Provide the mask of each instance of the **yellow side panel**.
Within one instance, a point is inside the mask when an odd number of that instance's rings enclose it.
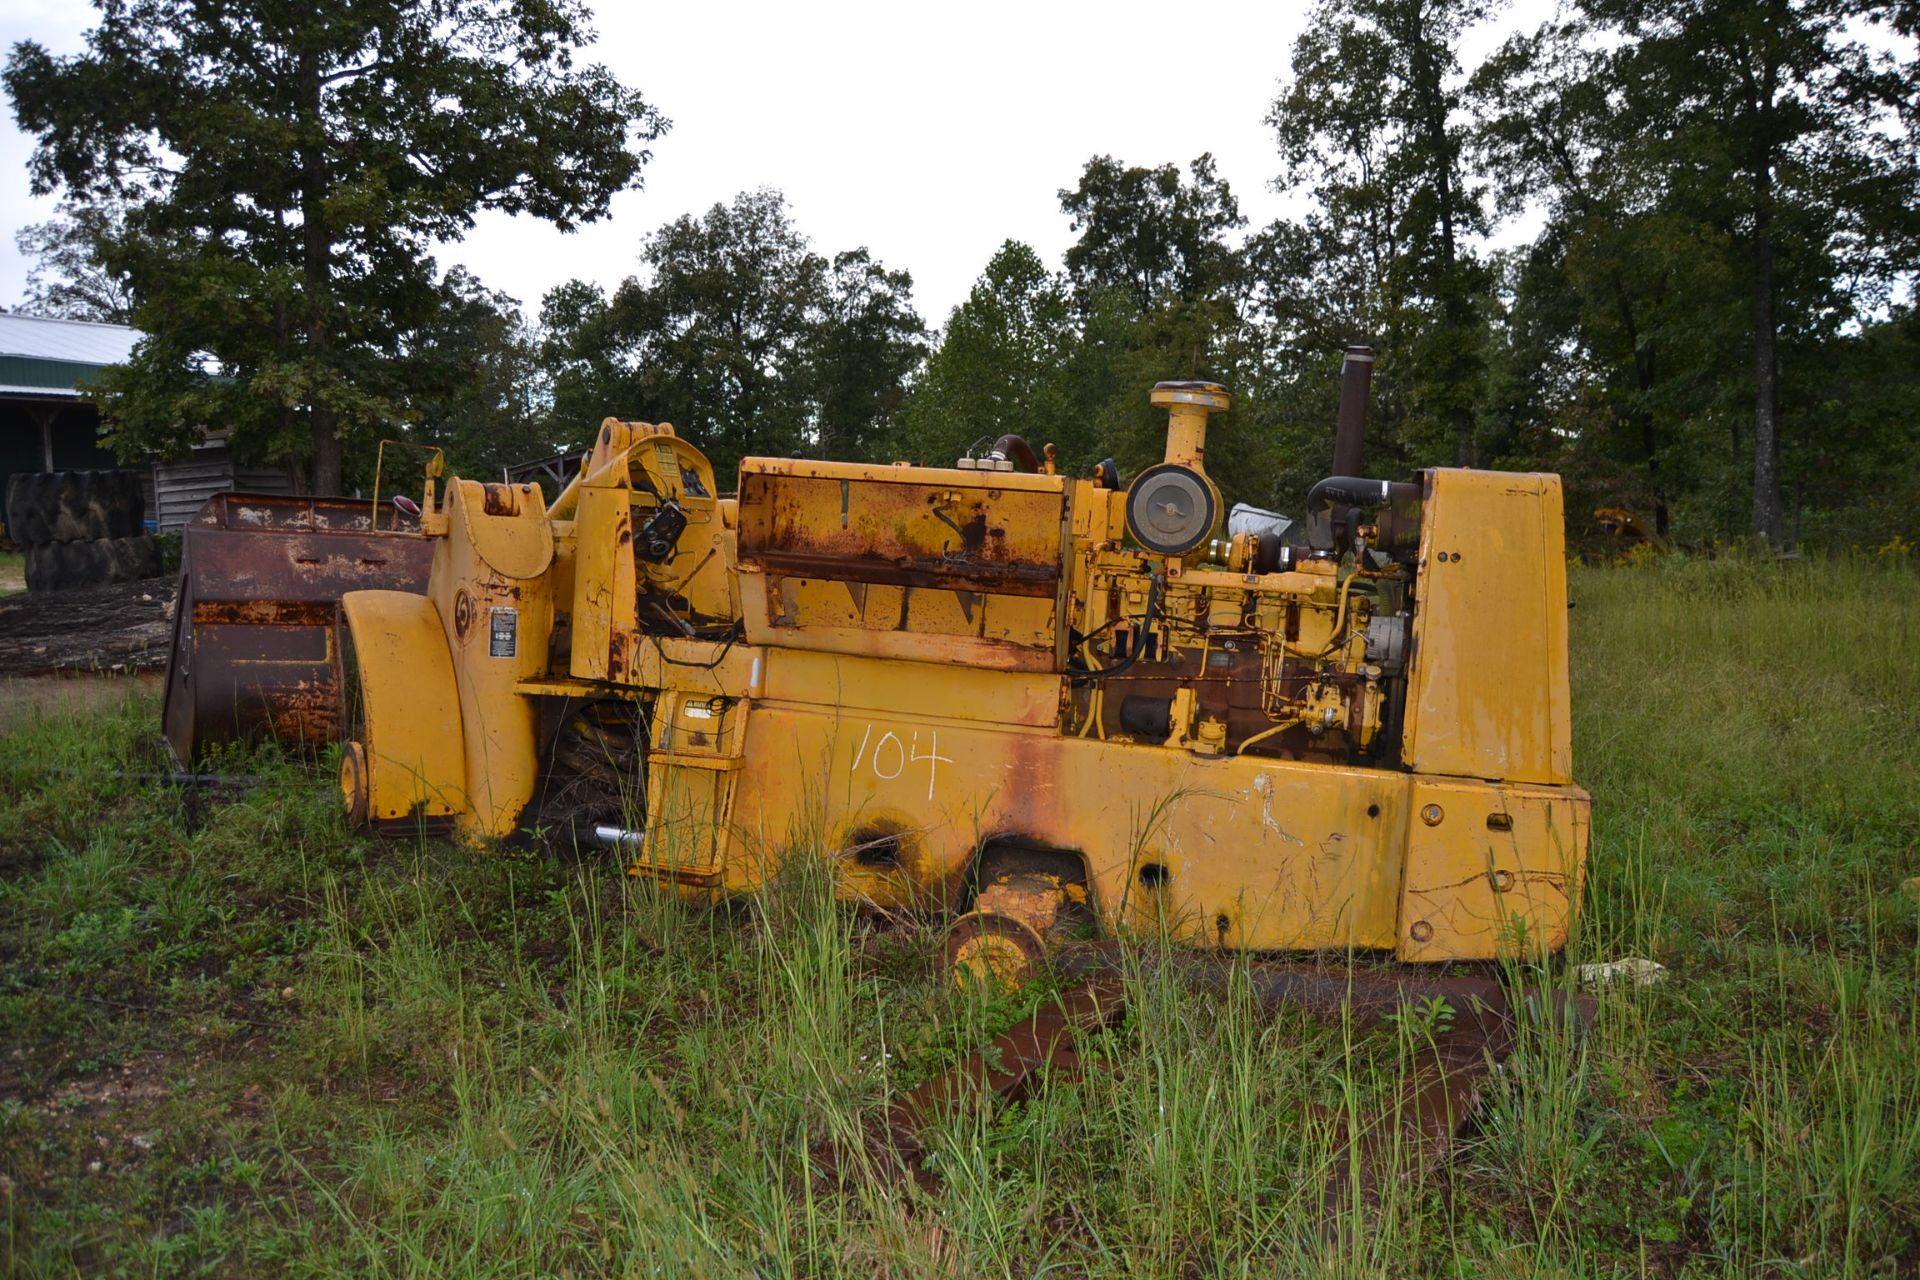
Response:
[[[649,806],[644,861],[669,870],[674,878],[698,882],[717,881],[719,873],[714,863],[716,826],[724,821],[728,774],[717,771],[651,762],[648,771]]]
[[[1554,788],[1415,778],[1411,798],[1399,955],[1404,960],[1490,959],[1502,954],[1525,955],[1561,950],[1578,907],[1587,849],[1591,800],[1577,787]]]
[[[637,614],[636,570],[632,548],[631,493],[623,470],[604,473],[579,488],[573,560],[570,673],[580,679],[615,680],[628,679],[634,655],[628,653]]]
[[[457,510],[469,513],[464,534],[478,560],[500,576],[518,579],[533,579],[546,571],[554,556],[553,526],[544,518],[544,504],[539,488],[526,485],[487,484],[457,478],[449,482],[446,500],[448,515]]]
[[[1441,469],[1429,472],[1423,522],[1410,680],[1405,714],[1404,759],[1419,773],[1545,783],[1571,781],[1571,743],[1567,651],[1567,602],[1562,495],[1558,476]]]
[[[355,591],[343,597],[343,610],[353,643],[370,771],[368,818],[378,822],[419,815],[437,817],[459,813],[466,805],[462,720],[451,657],[439,612],[429,598],[404,591]]]
[[[961,666],[912,663],[792,650],[767,650],[764,696],[767,700],[840,707],[850,711],[911,707],[917,715],[933,719],[971,720],[1008,726],[1051,727],[1059,721],[1062,679],[1055,675],[1002,673]]]
[[[711,890],[720,887],[719,836],[728,823],[750,703],[744,699],[687,691],[664,691],[654,706],[647,778],[648,819],[645,846],[633,867],[692,887]]]
[[[1069,738],[845,708],[837,714],[761,702],[752,708],[727,835],[725,885],[735,891],[755,888],[790,849],[844,850],[882,847],[888,859],[864,864],[857,853],[837,860],[844,894],[890,907],[950,894],[981,840],[1012,836],[1086,855],[1093,902],[1109,930],[1169,930],[1193,946],[1257,949],[1392,948],[1396,943],[1409,777],[1403,773],[1237,757],[1204,757],[1182,751]]]
[[[452,652],[460,714],[453,723],[463,728],[467,804],[460,825],[469,836],[498,837],[512,834],[534,790],[538,771],[537,716],[532,702],[519,693],[519,683],[546,673],[553,616],[546,560],[527,552],[542,545],[532,532],[547,525],[537,486],[486,486],[462,484],[450,492],[447,536],[438,544],[428,593],[445,625],[441,645]],[[501,571],[502,547],[518,547],[523,557],[513,563],[535,575],[520,580]]]

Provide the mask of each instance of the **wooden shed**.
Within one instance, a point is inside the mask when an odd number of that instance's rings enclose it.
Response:
[[[259,467],[237,463],[223,434],[205,440],[182,459],[154,463],[155,504],[152,511],[162,532],[184,527],[214,493],[231,491],[258,494],[288,494],[291,490],[288,474],[283,467]]]

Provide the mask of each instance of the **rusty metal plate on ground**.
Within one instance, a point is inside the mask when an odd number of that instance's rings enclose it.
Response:
[[[1374,1206],[1390,1177],[1418,1178],[1449,1159],[1489,1076],[1515,1047],[1515,1022],[1507,989],[1494,978],[1255,962],[1241,970],[1256,1003],[1269,1013],[1292,1007],[1321,1021],[1348,1023],[1357,1034],[1378,1030],[1404,1011],[1422,1012],[1443,999],[1450,1013],[1438,1029],[1423,1035],[1393,1098],[1377,1114],[1340,1126],[1339,1155],[1322,1190],[1321,1211],[1328,1227],[1348,1205]],[[924,1130],[941,1114],[961,1106],[1016,1101],[1030,1095],[1046,1073],[1057,1079],[1079,1078],[1084,1065],[1076,1044],[1077,1035],[1116,1024],[1125,1011],[1122,968],[1171,964],[1184,985],[1198,992],[1223,992],[1234,974],[1234,962],[1204,956],[1136,957],[1126,966],[1116,944],[1100,943],[1070,947],[1057,956],[1056,972],[1080,980],[990,1043],[887,1109],[877,1152],[880,1166],[927,1189],[936,1181],[925,1165]],[[1590,998],[1567,1007],[1555,1000],[1555,1014],[1586,1026],[1594,1014]]]

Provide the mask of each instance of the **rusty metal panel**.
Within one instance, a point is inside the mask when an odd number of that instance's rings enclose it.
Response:
[[[756,644],[1024,671],[1050,671],[1056,664],[1064,592],[1069,482],[1055,476],[937,470],[751,458],[742,464],[738,535],[742,611],[748,639]]]
[[[940,721],[909,711],[762,702],[751,713],[727,837],[726,876],[730,890],[755,890],[774,865],[764,857],[800,830],[834,848],[853,843],[850,832],[883,828],[900,834],[897,865],[872,869],[847,860],[838,867],[848,892],[886,907],[908,905],[959,876],[983,841],[1009,837],[1086,855],[1090,902],[1105,932],[1166,929],[1189,945],[1252,950],[1396,946],[1410,777],[1403,772],[1239,756],[1208,756],[1152,745],[1059,737],[1051,730],[967,720],[958,698],[942,700]],[[901,671],[894,681],[863,680],[877,664],[851,665],[835,688],[869,684],[861,700],[904,705],[936,683],[926,668]],[[1033,678],[980,672],[964,688],[968,696],[990,681],[1007,685],[1000,697],[978,696],[979,714],[998,715],[1005,700],[1028,698]],[[791,691],[782,655],[774,656],[771,694]]]
[[[1060,477],[901,468],[855,464],[749,459],[742,464],[739,517],[740,562],[775,574],[921,588],[968,589],[1005,595],[1052,596],[1061,571],[1067,482]]]
[[[183,531],[182,560],[163,712],[165,736],[183,764],[196,760],[206,745],[263,734],[315,746],[339,738],[344,727],[340,598],[349,590],[376,588],[425,593],[433,545],[396,512],[363,500],[221,493],[212,497]]]

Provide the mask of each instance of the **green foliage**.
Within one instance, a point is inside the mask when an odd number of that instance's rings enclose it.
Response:
[[[924,326],[911,305],[911,275],[883,267],[863,248],[823,259],[791,222],[783,195],[762,188],[699,215],[684,215],[648,238],[641,253],[647,274],[626,280],[611,296],[577,280],[551,291],[543,303],[544,357],[553,373],[555,418],[581,439],[606,415],[675,423],[694,437],[724,475],[745,455],[797,452],[839,458],[867,456],[890,429],[903,395],[903,381],[924,356]]]
[[[1081,476],[1107,456],[1131,472],[1160,458],[1165,416],[1148,408],[1147,393],[1158,380],[1203,378],[1239,384],[1241,314],[1234,295],[1243,274],[1240,252],[1226,237],[1243,223],[1230,187],[1218,177],[1210,155],[1193,161],[1186,180],[1174,166],[1130,167],[1103,155],[1087,162],[1077,186],[1058,195],[1080,238],[1066,251],[1064,272],[1051,273],[1028,246],[1009,241],[996,252],[964,303],[955,310],[908,403],[900,451],[934,462],[1010,433],[1025,436],[1036,449],[1049,442],[1058,446],[1061,470]],[[1215,476],[1237,497],[1243,492],[1243,456],[1229,447]]]
[[[1347,322],[1393,355],[1404,419],[1382,432],[1403,437],[1415,454],[1472,466],[1480,456],[1473,417],[1483,379],[1485,328],[1477,312],[1487,286],[1467,239],[1486,227],[1482,191],[1469,167],[1458,117],[1475,106],[1455,54],[1462,33],[1487,16],[1480,0],[1453,0],[1436,6],[1420,0],[1322,0],[1294,48],[1292,71],[1268,117],[1281,147],[1283,187],[1309,190],[1320,208],[1305,226],[1318,258],[1347,260],[1319,281],[1323,298],[1358,303]]]
[[[1744,5],[1587,1],[1572,17],[1511,41],[1476,77],[1497,108],[1484,130],[1508,201],[1544,199],[1563,275],[1533,282],[1574,294],[1565,350],[1599,376],[1590,380],[1604,409],[1594,433],[1618,441],[1597,451],[1618,464],[1637,454],[1639,476],[1620,479],[1652,500],[1664,529],[1669,487],[1704,498],[1718,530],[1745,528],[1777,545],[1789,539],[1833,461],[1821,376],[1914,268],[1920,171],[1903,130],[1914,60],[1910,42],[1866,41],[1854,20],[1862,7],[1826,0]],[[1726,500],[1745,486],[1745,513]]]
[[[1065,269],[1083,309],[1090,309],[1096,296],[1107,290],[1123,290],[1141,313],[1149,312],[1172,297],[1189,301],[1215,296],[1239,276],[1239,261],[1224,237],[1246,224],[1229,186],[1219,176],[1211,154],[1203,154],[1190,164],[1191,182],[1183,180],[1176,166],[1123,166],[1111,156],[1096,156],[1085,165],[1076,188],[1058,192],[1061,208],[1080,237],[1065,252]]]
[[[481,208],[528,214],[568,227],[603,215],[612,194],[634,184],[665,121],[603,67],[573,60],[590,39],[585,8],[571,0],[415,0],[183,7],[158,0],[103,0],[83,54],[58,59],[33,41],[14,46],[4,76],[19,124],[39,141],[29,169],[37,193],[63,189],[80,205],[126,204],[124,224],[96,241],[103,268],[126,281],[145,340],[104,389],[121,451],[183,449],[206,423],[227,427],[237,448],[258,458],[310,460],[316,492],[339,490],[343,438],[362,445],[412,416],[403,346],[436,316],[442,300],[429,247],[460,236]]]
[[[543,383],[537,339],[514,298],[488,289],[463,268],[454,268],[442,284],[443,300],[433,317],[407,337],[403,355],[414,420],[410,438],[445,449],[451,474],[495,479],[501,467],[546,457],[558,450],[548,415],[535,396]]]
[[[904,414],[900,453],[934,465],[943,465],[976,444],[1012,431],[1043,440],[1065,440],[1080,426],[1066,378],[1066,361],[1077,337],[1068,289],[1028,245],[1009,240],[996,252],[962,304],[955,308],[914,387]]]
[[[1395,478],[1436,464],[1553,470],[1566,480],[1570,532],[1586,534],[1596,507],[1626,507],[1684,546],[1758,535],[1776,545],[1871,545],[1920,536],[1920,426],[1911,288],[1920,252],[1920,179],[1913,106],[1920,72],[1913,7],[1832,0],[1582,0],[1467,66],[1496,9],[1480,0],[1317,0],[1269,109],[1282,189],[1304,201],[1296,215],[1250,229],[1210,153],[1183,167],[1094,155],[1057,197],[1075,237],[1057,264],[1005,243],[933,341],[913,308],[911,277],[860,250],[816,253],[771,189],[678,218],[645,239],[638,273],[611,290],[574,280],[543,298],[537,331],[464,271],[440,278],[426,250],[492,207],[573,223],[601,215],[611,193],[633,183],[665,121],[600,68],[575,65],[586,15],[575,0],[495,0],[237,11],[106,0],[87,53],[63,60],[21,43],[6,71],[18,119],[38,137],[32,180],[69,198],[61,217],[21,235],[39,262],[28,306],[66,314],[131,315],[150,337],[103,388],[120,447],[175,449],[209,422],[231,427],[243,455],[314,462],[323,489],[380,437],[414,432],[474,475],[585,442],[605,415],[673,422],[710,453],[723,476],[746,454],[942,462],[1009,432],[1054,445],[1069,475],[1110,456],[1129,474],[1161,457],[1164,418],[1145,399],[1157,380],[1207,378],[1227,384],[1236,406],[1212,424],[1208,466],[1228,498],[1291,511],[1330,466],[1342,347],[1377,347],[1366,470]],[[1497,218],[1524,218],[1538,233],[1495,253]]]

